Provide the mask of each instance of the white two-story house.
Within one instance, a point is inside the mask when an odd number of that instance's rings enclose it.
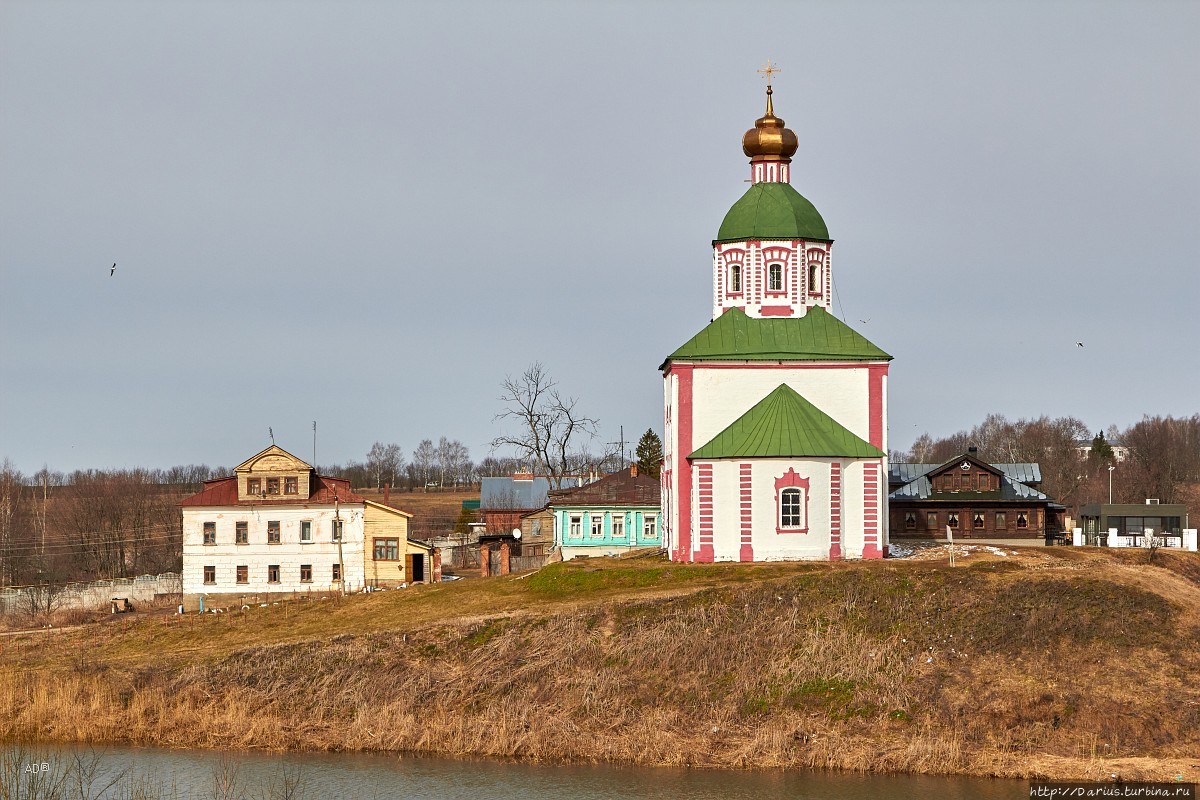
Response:
[[[185,607],[191,609],[243,602],[263,595],[362,590],[367,583],[368,544],[364,535],[369,504],[371,515],[396,516],[406,532],[406,513],[365,499],[352,491],[347,480],[318,475],[313,467],[274,444],[235,468],[235,476],[207,481],[201,491],[181,502],[183,550],[182,588]],[[395,559],[402,565],[406,542],[397,540]],[[403,578],[403,567],[393,568],[388,577]],[[391,550],[386,546],[379,550],[387,557]]]

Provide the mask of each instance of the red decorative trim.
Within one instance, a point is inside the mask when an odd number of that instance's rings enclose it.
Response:
[[[872,364],[868,366],[869,413],[869,442],[880,450],[884,450],[884,405],[883,388],[884,378],[888,372],[888,364]]]
[[[692,365],[704,369],[745,369],[749,368],[760,369],[811,369],[815,370],[828,369],[863,369],[874,365],[868,362],[846,362],[833,364],[827,363],[804,363],[784,364],[751,362],[747,364],[727,364],[711,362],[705,362]],[[686,361],[682,360],[671,364],[686,364]]]
[[[831,524],[829,560],[841,560],[843,556],[841,546],[841,534],[842,516],[841,512],[842,498],[842,464],[838,461],[832,461],[830,470],[831,512],[830,520]]]
[[[699,547],[694,560],[709,563],[715,560],[713,540],[713,465],[709,463],[703,463],[698,466],[697,486],[698,494],[698,526],[699,532],[698,539]]]
[[[879,477],[881,464],[877,462],[866,462],[864,466],[864,541],[862,558],[867,559],[874,559],[883,557],[879,546]]]
[[[775,518],[777,534],[809,533],[809,508],[810,482],[808,478],[800,478],[792,467],[782,476],[775,480]],[[786,488],[799,488],[803,491],[804,521],[803,526],[798,528],[784,528],[781,523],[781,502],[782,490]]]
[[[790,306],[764,306],[761,307],[760,312],[763,317],[785,317],[794,315],[794,309]]]
[[[692,540],[691,515],[691,491],[692,487],[691,464],[687,457],[692,451],[693,406],[692,402],[693,382],[693,367],[689,365],[671,365],[671,372],[677,374],[677,392],[678,400],[676,466],[675,482],[677,491],[676,502],[678,529],[675,536],[676,549],[672,559],[691,562]]]
[[[741,561],[747,562],[753,561],[752,524],[752,464],[742,462],[739,466],[740,524],[740,550],[739,557]]]

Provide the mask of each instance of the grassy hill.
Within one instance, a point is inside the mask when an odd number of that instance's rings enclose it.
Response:
[[[1140,553],[1062,548],[1030,548],[1010,557],[979,553],[951,568],[944,560],[895,560],[833,564],[678,565],[655,559],[591,560],[552,565],[531,575],[465,581],[345,599],[283,604],[225,615],[146,618],[0,642],[0,737],[63,741],[113,741],[186,747],[364,749],[526,758],[726,767],[806,767],[1068,778],[1200,779],[1200,648],[1200,557],[1163,552],[1151,567]]]

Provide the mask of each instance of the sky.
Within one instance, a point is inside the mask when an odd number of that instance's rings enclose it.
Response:
[[[1200,2],[413,2],[0,2],[0,455],[24,470],[239,463],[274,440],[308,458],[316,419],[320,464],[362,460],[373,441],[400,443],[407,457],[421,438],[459,438],[481,460],[499,431],[500,381],[538,361],[601,427],[592,449],[663,426],[661,361],[711,319],[711,242],[726,211],[748,187],[740,136],[764,110],[763,62],[776,61],[775,110],[799,136],[791,183],[820,210],[834,239],[835,312],[891,355],[889,446],[905,450],[920,432],[946,436],[997,412],[1012,418],[1075,415],[1094,429],[1133,424],[1145,414],[1190,415],[1200,410],[1200,236]]]

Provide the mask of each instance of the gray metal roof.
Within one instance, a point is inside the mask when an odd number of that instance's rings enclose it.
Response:
[[[483,477],[481,484],[480,507],[484,509],[533,509],[540,508],[546,504],[547,493],[550,488],[550,480],[545,477],[536,477],[531,480],[517,480],[511,477]],[[576,477],[567,477],[562,480],[563,488],[572,488],[580,485],[580,479]]]
[[[944,462],[935,464],[915,463],[889,463],[889,483],[894,484],[902,483],[907,484],[950,462]],[[994,463],[989,466],[999,469],[1008,479],[1023,483],[1040,483],[1042,479],[1039,463],[1014,463],[1008,464]],[[958,461],[957,457],[950,461]]]
[[[1001,487],[998,493],[992,492],[948,492],[934,493],[931,483],[927,477],[922,475],[897,489],[888,496],[891,500],[930,500],[961,501],[966,502],[972,500],[1000,500],[1007,501],[1020,499],[1049,500],[1047,495],[1023,483],[1016,481],[1005,475],[1001,481]],[[1026,465],[1008,465],[1012,466],[1028,466]]]

